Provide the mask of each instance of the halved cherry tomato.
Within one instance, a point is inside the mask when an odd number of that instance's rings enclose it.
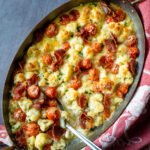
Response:
[[[137,42],[137,39],[135,35],[130,35],[127,39],[126,44],[128,47],[132,47],[136,46]]]
[[[126,16],[125,12],[121,9],[117,9],[113,15],[113,17],[115,21],[115,22],[119,22],[124,20],[126,17]]]
[[[102,45],[100,43],[96,42],[94,42],[91,47],[92,50],[96,53],[98,53],[102,51]]]
[[[62,25],[66,25],[70,22],[70,18],[69,15],[65,14],[63,14],[60,18],[60,22]]]
[[[112,53],[108,53],[106,56],[102,56],[99,61],[100,65],[107,69],[112,69],[114,62],[115,58],[113,54]]]
[[[56,87],[48,87],[45,91],[45,95],[52,99],[55,98],[56,98],[57,92]]]
[[[70,87],[74,88],[76,90],[82,86],[82,82],[81,79],[80,79],[76,77],[72,80],[71,79]]]
[[[99,70],[94,68],[93,68],[89,70],[89,79],[93,81],[98,81],[99,79]]]
[[[42,60],[44,64],[49,65],[52,63],[52,56],[50,54],[46,53],[42,55]]]
[[[32,85],[27,88],[27,93],[30,98],[33,99],[39,98],[40,94],[40,89],[38,85]]]
[[[78,10],[74,9],[70,11],[69,16],[71,21],[75,21],[79,18],[80,14]]]
[[[26,116],[25,112],[22,112],[24,111],[20,108],[19,108],[14,111],[14,115],[13,116],[15,120],[20,121],[21,121],[21,122],[26,120]]]
[[[91,68],[92,67],[92,63],[90,59],[86,59],[86,58],[80,61],[80,67],[82,70],[86,70]]]
[[[139,52],[138,48],[136,46],[134,47],[129,47],[128,49],[128,53],[130,57],[130,58],[135,59],[136,59],[137,55],[138,57]]]
[[[50,38],[56,36],[58,33],[58,28],[56,24],[54,23],[53,23],[49,24],[49,25],[46,29],[45,34]]]
[[[123,84],[119,83],[118,85],[117,83],[116,90],[116,94],[117,96],[122,98],[128,91],[129,85],[127,84]]]
[[[35,136],[39,133],[40,129],[39,125],[33,122],[29,123],[27,123],[22,126],[23,131],[25,134],[26,135],[29,137],[34,136]]]
[[[49,107],[46,112],[46,115],[48,119],[53,120],[54,120],[54,121],[59,119],[60,117],[60,112],[57,107]]]
[[[87,24],[84,28],[85,30],[89,35],[90,36],[95,36],[97,33],[97,28],[95,24],[91,23]]]
[[[65,50],[69,50],[71,47],[68,41],[64,43],[63,44],[63,49]]]
[[[34,85],[32,84],[37,84],[37,83],[39,80],[39,76],[36,74],[34,74],[31,78],[27,80],[27,86]]]

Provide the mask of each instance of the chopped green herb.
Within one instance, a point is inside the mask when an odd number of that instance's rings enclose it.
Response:
[[[71,31],[70,37],[74,37],[74,33],[72,32]]]
[[[89,94],[93,94],[93,91],[89,91]]]
[[[83,51],[79,52],[79,54],[82,58],[83,56],[83,52],[81,52]]]
[[[79,26],[77,26],[77,31],[79,32],[81,27]]]
[[[66,55],[66,59],[67,59],[71,56],[69,55],[70,54]]]
[[[86,94],[88,94],[88,91],[83,92]]]
[[[97,6],[97,2],[92,2],[92,5]]]
[[[60,81],[63,74],[61,71],[57,77],[57,80]]]
[[[124,22],[124,26],[127,26],[129,24],[126,22]]]
[[[49,81],[47,80],[49,79],[45,78],[46,81]]]
[[[84,91],[85,94],[89,94],[89,95],[93,94],[93,91]]]
[[[61,73],[60,71],[60,76],[63,75],[62,71]]]

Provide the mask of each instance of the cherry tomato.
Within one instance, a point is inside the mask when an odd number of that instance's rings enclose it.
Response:
[[[89,70],[89,79],[93,81],[98,81],[99,79],[99,70],[98,70],[94,68],[93,68]]]
[[[16,121],[21,121],[21,122],[26,120],[26,116],[25,112],[23,112],[21,108],[16,109],[14,112],[14,116],[13,114],[14,119],[18,120]]]
[[[67,42],[63,43],[63,49],[65,50],[69,50],[71,47],[69,43],[70,42]]]
[[[116,94],[117,96],[122,98],[128,91],[129,85],[127,84],[123,84],[119,83],[121,84],[117,84],[116,89]]]
[[[60,22],[62,25],[66,25],[70,22],[70,18],[69,15],[65,14],[63,14],[60,18]]]
[[[130,35],[127,39],[126,43],[128,47],[134,47],[137,43],[137,39],[135,35]]]
[[[71,10],[69,14],[70,18],[71,21],[75,21],[79,18],[80,14],[79,11],[74,9],[75,10]]]
[[[92,63],[90,59],[85,59],[81,60],[80,64],[80,68],[83,70],[86,70],[91,68],[92,67]]]
[[[88,24],[84,27],[84,28],[87,33],[88,31],[89,36],[95,36],[97,32],[97,28],[95,24],[90,23]]]
[[[60,117],[60,112],[57,107],[49,107],[46,112],[46,115],[48,119],[53,120],[54,120],[54,121],[59,119]]]
[[[57,92],[56,87],[48,87],[45,91],[45,95],[52,99],[55,98],[56,98]]]
[[[40,90],[39,86],[35,85],[32,85],[27,88],[27,93],[30,98],[34,99],[39,98],[40,94]]]
[[[96,42],[94,42],[91,47],[94,52],[97,53],[101,52],[102,50],[102,45],[100,43]]]
[[[50,54],[46,53],[42,55],[42,59],[43,63],[47,64],[45,65],[50,65],[52,62],[52,58]]]
[[[135,59],[136,59],[137,55],[138,57],[139,51],[137,47],[129,47],[128,49],[128,53],[130,57],[130,58]]]
[[[51,23],[46,29],[45,34],[49,37],[51,38],[52,37],[56,36],[58,33],[58,28],[56,24],[55,23]]]
[[[70,86],[76,90],[82,86],[82,84],[81,79],[77,78],[75,78],[71,81]]]
[[[24,125],[22,127],[25,134],[26,135],[29,137],[34,136],[35,136],[39,133],[40,129],[39,125],[33,122],[29,123],[27,123]]]

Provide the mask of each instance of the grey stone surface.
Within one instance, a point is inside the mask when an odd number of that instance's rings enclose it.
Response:
[[[2,95],[4,82],[10,65],[20,45],[25,38],[34,26],[45,16],[52,10],[60,5],[67,0],[0,0],[0,101],[2,101]],[[2,114],[0,114],[0,125],[2,122]],[[1,109],[1,104],[0,106],[0,111]]]

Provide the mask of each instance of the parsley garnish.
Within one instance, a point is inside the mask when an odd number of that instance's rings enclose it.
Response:
[[[79,54],[82,58],[83,56],[83,52],[81,52],[83,51],[79,52]]]
[[[89,95],[93,94],[93,91],[84,91],[85,94],[89,94]]]
[[[70,54],[66,55],[66,59],[67,59],[71,56],[69,55]]]
[[[127,26],[129,24],[126,22],[124,22],[124,26]]]
[[[97,2],[92,2],[92,5],[97,6]]]

